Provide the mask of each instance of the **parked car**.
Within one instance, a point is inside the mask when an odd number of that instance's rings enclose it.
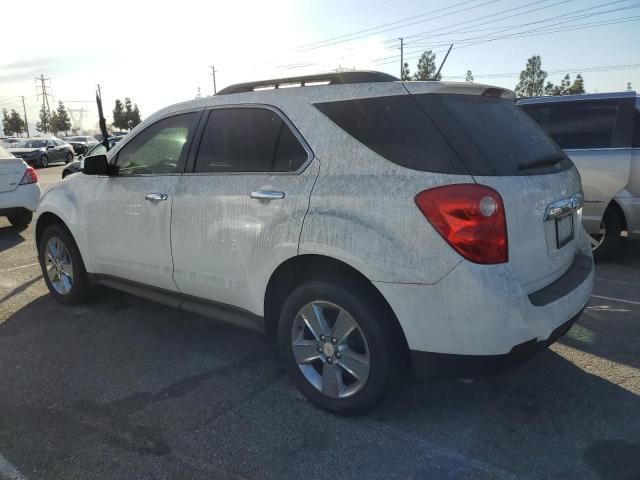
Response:
[[[5,148],[9,148],[12,145],[16,143],[18,143],[23,139],[13,137],[9,137],[7,138],[3,138],[1,142]]]
[[[84,163],[84,156],[106,154],[107,150],[102,143],[97,143],[89,149],[86,155],[80,155],[79,159],[69,163],[66,165],[62,172],[62,178],[65,178],[72,173],[76,173],[82,170]],[[119,141],[124,137],[122,136],[115,136],[113,137],[109,137],[109,144],[111,148]]]
[[[73,147],[75,154],[79,155],[82,154],[86,154],[89,149],[94,146],[100,143],[91,136],[74,136],[68,138],[67,141]]]
[[[374,406],[397,376],[412,369],[420,376],[455,372],[466,375],[546,347],[571,327],[589,300],[594,275],[589,240],[580,225],[582,198],[580,176],[568,156],[515,104],[513,92],[470,83],[405,82],[378,72],[350,72],[242,84],[226,88],[217,95],[170,106],[149,117],[105,155],[86,157],[83,173],[71,176],[46,191],[36,214],[36,243],[45,281],[53,297],[63,303],[83,302],[92,284],[121,289],[181,308],[276,335],[285,365],[299,389],[316,405],[337,413],[363,412]],[[270,88],[284,84],[299,88]]]
[[[27,164],[45,168],[52,162],[63,161],[66,163],[72,162],[74,155],[73,147],[69,144],[59,139],[53,138],[29,138],[13,145],[8,149],[13,155],[24,160]]]
[[[7,151],[4,147],[0,146],[0,216],[6,217],[13,226],[21,228],[28,226],[32,219],[33,213],[36,209],[40,198],[40,189],[36,172],[22,160],[17,158]]]
[[[592,94],[531,98],[520,100],[519,104],[567,153],[573,161],[581,174],[585,198],[583,221],[584,227],[590,235],[595,258],[609,258],[616,250],[623,230],[630,237],[640,237],[640,99],[635,92],[618,93]]]

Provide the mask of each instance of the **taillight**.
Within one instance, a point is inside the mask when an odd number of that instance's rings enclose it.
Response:
[[[436,230],[457,252],[470,261],[481,264],[491,264],[508,262],[508,248],[506,223],[503,200],[499,193],[492,188],[475,184],[456,184],[424,190],[415,197],[416,205]]]
[[[20,185],[24,185],[36,183],[38,182],[38,179],[37,174],[34,168],[30,166],[28,166],[19,184]]]

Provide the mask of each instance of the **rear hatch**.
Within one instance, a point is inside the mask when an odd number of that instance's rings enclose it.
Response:
[[[427,82],[409,82],[405,85],[423,110],[435,123],[456,152],[476,182],[494,188],[503,198],[507,223],[509,262],[525,291],[530,293],[544,287],[558,278],[571,266],[577,249],[577,239],[580,227],[580,208],[581,183],[579,174],[566,154],[506,95],[499,89],[479,90],[457,90],[455,94],[442,90],[435,94]]]
[[[0,192],[8,192],[16,189],[23,177],[26,170],[26,164],[20,159],[16,158],[10,153],[2,147],[0,145]]]

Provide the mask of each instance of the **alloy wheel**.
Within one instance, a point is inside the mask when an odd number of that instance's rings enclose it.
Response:
[[[71,257],[67,248],[59,238],[55,237],[51,237],[48,241],[45,248],[46,256],[46,270],[50,282],[55,291],[61,295],[67,295],[71,290],[73,286],[73,267]]]
[[[296,363],[307,381],[323,394],[329,397],[339,399],[352,396],[364,387],[369,376],[371,366],[369,348],[365,337],[356,320],[346,311],[333,303],[322,301],[313,301],[302,308],[297,314],[292,326],[291,335],[291,346]]]

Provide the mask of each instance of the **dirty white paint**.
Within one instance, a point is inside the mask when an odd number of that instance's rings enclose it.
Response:
[[[238,307],[262,315],[266,285],[279,264],[299,254],[320,254],[343,261],[359,271],[377,286],[395,311],[411,348],[436,352],[498,355],[531,338],[546,339],[553,329],[570,318],[586,304],[591,291],[593,274],[572,293],[544,307],[531,306],[527,294],[555,280],[567,270],[577,250],[590,255],[589,244],[575,216],[576,240],[559,251],[552,239],[554,229],[541,220],[547,204],[580,192],[580,179],[575,169],[552,175],[512,177],[477,177],[419,172],[396,165],[360,144],[311,105],[315,102],[376,96],[409,94],[401,82],[294,88],[209,97],[169,107],[148,118],[109,153],[111,159],[144,127],[173,113],[216,106],[258,104],[276,107],[294,124],[312,151],[312,160],[303,171],[293,174],[197,174],[103,178],[75,175],[46,193],[38,212],[53,211],[63,218],[76,238],[89,272],[106,273]],[[510,263],[499,265],[476,265],[462,259],[435,231],[415,205],[415,194],[430,188],[450,183],[483,183],[497,189],[505,201],[510,249]],[[429,82],[420,88],[477,95],[485,87]],[[266,188],[285,192],[285,199],[266,202],[249,198],[251,190]],[[143,201],[145,192],[169,193],[169,200],[155,204]]]

